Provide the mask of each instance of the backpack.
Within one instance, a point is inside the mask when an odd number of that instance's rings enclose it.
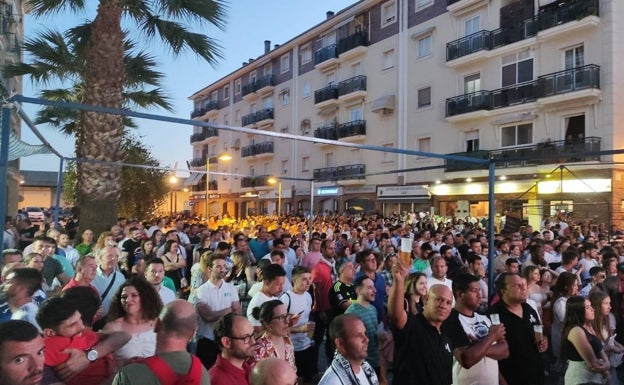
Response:
[[[140,361],[144,364],[147,365],[152,372],[157,376],[162,385],[200,385],[202,378],[202,365],[200,360],[195,356],[191,354],[192,360],[189,372],[185,375],[180,375],[174,372],[165,360],[157,356],[152,356]]]

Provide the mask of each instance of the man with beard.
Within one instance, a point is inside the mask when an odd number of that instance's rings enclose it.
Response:
[[[45,346],[43,340],[35,326],[25,321],[17,320],[12,320],[5,323],[0,324],[0,385],[39,385],[43,379],[44,353]]]
[[[210,256],[208,263],[208,269],[210,276],[209,280],[202,285],[197,290],[197,298],[196,309],[199,316],[199,328],[198,333],[199,339],[197,345],[197,355],[204,367],[209,368],[213,366],[219,353],[219,345],[215,342],[214,331],[214,324],[223,316],[230,313],[240,313],[241,307],[238,294],[238,290],[230,283],[224,281],[226,270],[226,257],[215,253]]]
[[[250,322],[243,316],[233,313],[229,313],[220,318],[215,325],[214,332],[214,336],[215,340],[221,349],[221,353],[217,358],[216,362],[209,372],[212,385],[248,385],[251,367],[246,360],[254,356],[255,339],[254,328]]]
[[[151,258],[147,263],[145,273],[145,278],[152,286],[160,296],[162,301],[165,306],[176,299],[176,295],[174,291],[167,287],[163,286],[163,281],[165,277],[165,272],[164,261],[159,258]]]
[[[133,227],[129,229],[129,237],[121,243],[121,252],[120,261],[122,268],[126,273],[126,274],[130,274],[135,263],[135,258],[137,251],[140,252],[141,248],[141,244],[143,235],[142,231],[137,227]]]

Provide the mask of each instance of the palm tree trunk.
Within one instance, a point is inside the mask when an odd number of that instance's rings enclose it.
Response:
[[[93,24],[86,62],[84,81],[85,86],[83,104],[121,109],[123,100],[122,94],[125,77],[123,57],[123,32],[121,28],[121,8],[116,0],[100,0],[96,18]],[[117,221],[117,205],[121,188],[121,167],[82,162],[77,164],[77,203],[80,210],[80,226],[83,230],[89,228],[97,234],[108,229]],[[123,133],[123,125],[121,116],[85,111],[81,111],[79,119],[78,133],[76,137],[76,154],[85,158],[100,161],[118,162],[123,160],[123,152],[121,148]]]

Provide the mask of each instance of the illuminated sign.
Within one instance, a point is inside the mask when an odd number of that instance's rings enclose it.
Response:
[[[321,187],[316,189],[316,195],[321,196],[334,195],[338,195],[341,188],[337,187]]]

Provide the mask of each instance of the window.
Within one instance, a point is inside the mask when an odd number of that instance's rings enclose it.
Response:
[[[302,96],[303,98],[307,98],[311,96],[311,86],[309,82],[305,82],[302,88]]]
[[[361,107],[358,106],[350,109],[350,121],[355,121],[362,120],[362,112]]]
[[[307,47],[302,48],[301,53],[301,63],[304,64],[309,63],[312,59],[312,51],[310,46],[305,46]]]
[[[310,158],[309,156],[305,156],[303,157],[302,158],[302,172],[308,172],[310,167]]]
[[[394,65],[394,50],[392,49],[383,53],[383,65],[382,69],[388,69],[393,67]]]
[[[417,141],[417,146],[418,146],[417,150],[423,152],[431,152],[431,138],[429,137],[422,137],[424,138],[419,138]]]
[[[565,50],[564,55],[564,65],[566,70],[585,65],[584,64],[584,47],[585,46],[581,45],[576,47]]]
[[[572,116],[565,118],[566,135],[565,133],[566,142],[574,143],[575,141],[579,142],[583,142],[585,137],[585,114],[580,115]]]
[[[229,98],[229,92],[230,88],[229,85],[225,85],[223,89],[223,95],[224,100],[230,99]]]
[[[265,63],[263,70],[263,75],[266,76],[271,75],[272,73],[272,63],[270,62],[266,64]]]
[[[467,36],[476,33],[480,31],[480,16],[477,15],[470,18],[464,21],[464,36]]]
[[[383,4],[382,5],[381,13],[382,17],[381,24],[382,28],[395,22],[397,18],[397,7],[395,1],[390,1]]]
[[[281,163],[281,172],[284,176],[285,175],[288,173],[288,160],[282,160]]]
[[[289,54],[286,54],[282,56],[280,62],[280,71],[281,73],[285,73],[289,71],[290,69],[290,59]]]
[[[418,90],[418,108],[421,108],[431,106],[431,87],[426,87]]]
[[[418,40],[418,49],[417,56],[419,59],[428,56],[432,54],[432,48],[433,44],[432,39],[433,39],[432,35],[428,35],[423,37]]]
[[[256,71],[252,71],[249,75],[249,84],[252,84],[256,82],[257,78],[257,73]]]
[[[466,142],[466,152],[470,152],[479,151],[480,147],[479,146],[479,130],[476,130],[472,131],[466,132],[465,136]]]
[[[517,146],[524,145],[532,143],[532,123],[531,123],[502,127],[501,130],[501,146],[504,147]]]
[[[287,91],[283,91],[285,92],[280,93],[280,97],[281,105],[283,105],[284,106],[289,104],[289,92]]]
[[[434,0],[416,0],[416,9],[417,9],[429,6],[433,4]]]
[[[471,93],[476,92],[481,90],[480,85],[480,73],[475,74],[469,75],[464,77],[464,93]]]
[[[396,157],[396,155],[394,153],[390,152],[383,152],[382,155],[382,163],[387,163],[394,162],[394,160]],[[381,147],[388,148],[394,148],[393,143],[386,143],[381,145],[383,146]]]
[[[218,101],[218,90],[216,90],[211,93],[211,101]]]
[[[272,98],[267,98],[263,100],[263,105],[265,109],[269,109],[273,107],[272,100]]]
[[[329,153],[325,154],[325,167],[333,167],[334,165],[334,153]]]
[[[502,87],[504,87],[526,82],[533,80],[533,59],[530,55],[529,49],[521,52],[505,56],[502,59]]]
[[[255,168],[254,166],[250,166],[249,169],[249,174],[250,176],[254,176],[255,174]]]
[[[235,87],[234,85],[235,90],[235,94],[240,94],[241,90],[241,81],[240,79],[236,79],[235,82]]]

